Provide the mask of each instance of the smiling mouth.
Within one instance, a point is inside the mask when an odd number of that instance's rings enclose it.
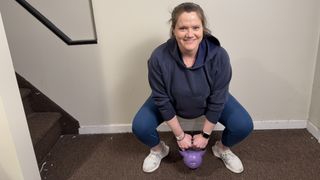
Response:
[[[188,43],[192,43],[196,40],[194,39],[187,39],[185,40],[184,41],[184,42]]]

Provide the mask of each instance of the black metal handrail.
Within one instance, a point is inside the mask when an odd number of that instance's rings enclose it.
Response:
[[[97,44],[97,37],[95,28],[95,24],[93,14],[92,1],[90,0],[90,6],[92,14],[92,18],[94,35],[94,39],[84,40],[73,40],[70,38],[56,26],[48,19],[43,15],[36,9],[26,1],[24,0],[15,0],[22,6],[30,13],[36,18],[49,29],[68,45],[78,45],[93,44]]]

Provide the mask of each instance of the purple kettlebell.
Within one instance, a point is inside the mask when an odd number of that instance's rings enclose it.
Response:
[[[188,149],[190,150],[181,151],[181,150],[179,151],[182,156],[183,156],[183,160],[186,166],[192,169],[196,169],[201,165],[202,161],[202,157],[205,153],[205,150],[194,150]]]

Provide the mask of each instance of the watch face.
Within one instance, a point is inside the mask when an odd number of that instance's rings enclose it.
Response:
[[[207,139],[211,136],[210,135],[206,133],[202,132],[202,136]]]

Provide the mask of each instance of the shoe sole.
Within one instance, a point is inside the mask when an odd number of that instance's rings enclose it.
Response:
[[[159,166],[157,166],[154,168],[148,171],[147,171],[143,169],[144,172],[147,173],[151,173],[158,169],[161,163],[161,162],[157,165]],[[168,149],[168,150],[164,157],[160,160],[162,161],[163,158],[164,158],[169,154],[170,150],[169,146]]]
[[[144,170],[142,170],[146,173],[151,173],[155,171],[155,170],[159,168],[160,164],[153,169],[148,171]]]
[[[229,170],[233,172],[238,174],[243,172],[244,169],[242,169],[238,171],[233,169],[223,161],[223,160],[218,153],[214,150],[216,148],[212,147],[212,151],[214,155],[215,156],[220,159]]]

